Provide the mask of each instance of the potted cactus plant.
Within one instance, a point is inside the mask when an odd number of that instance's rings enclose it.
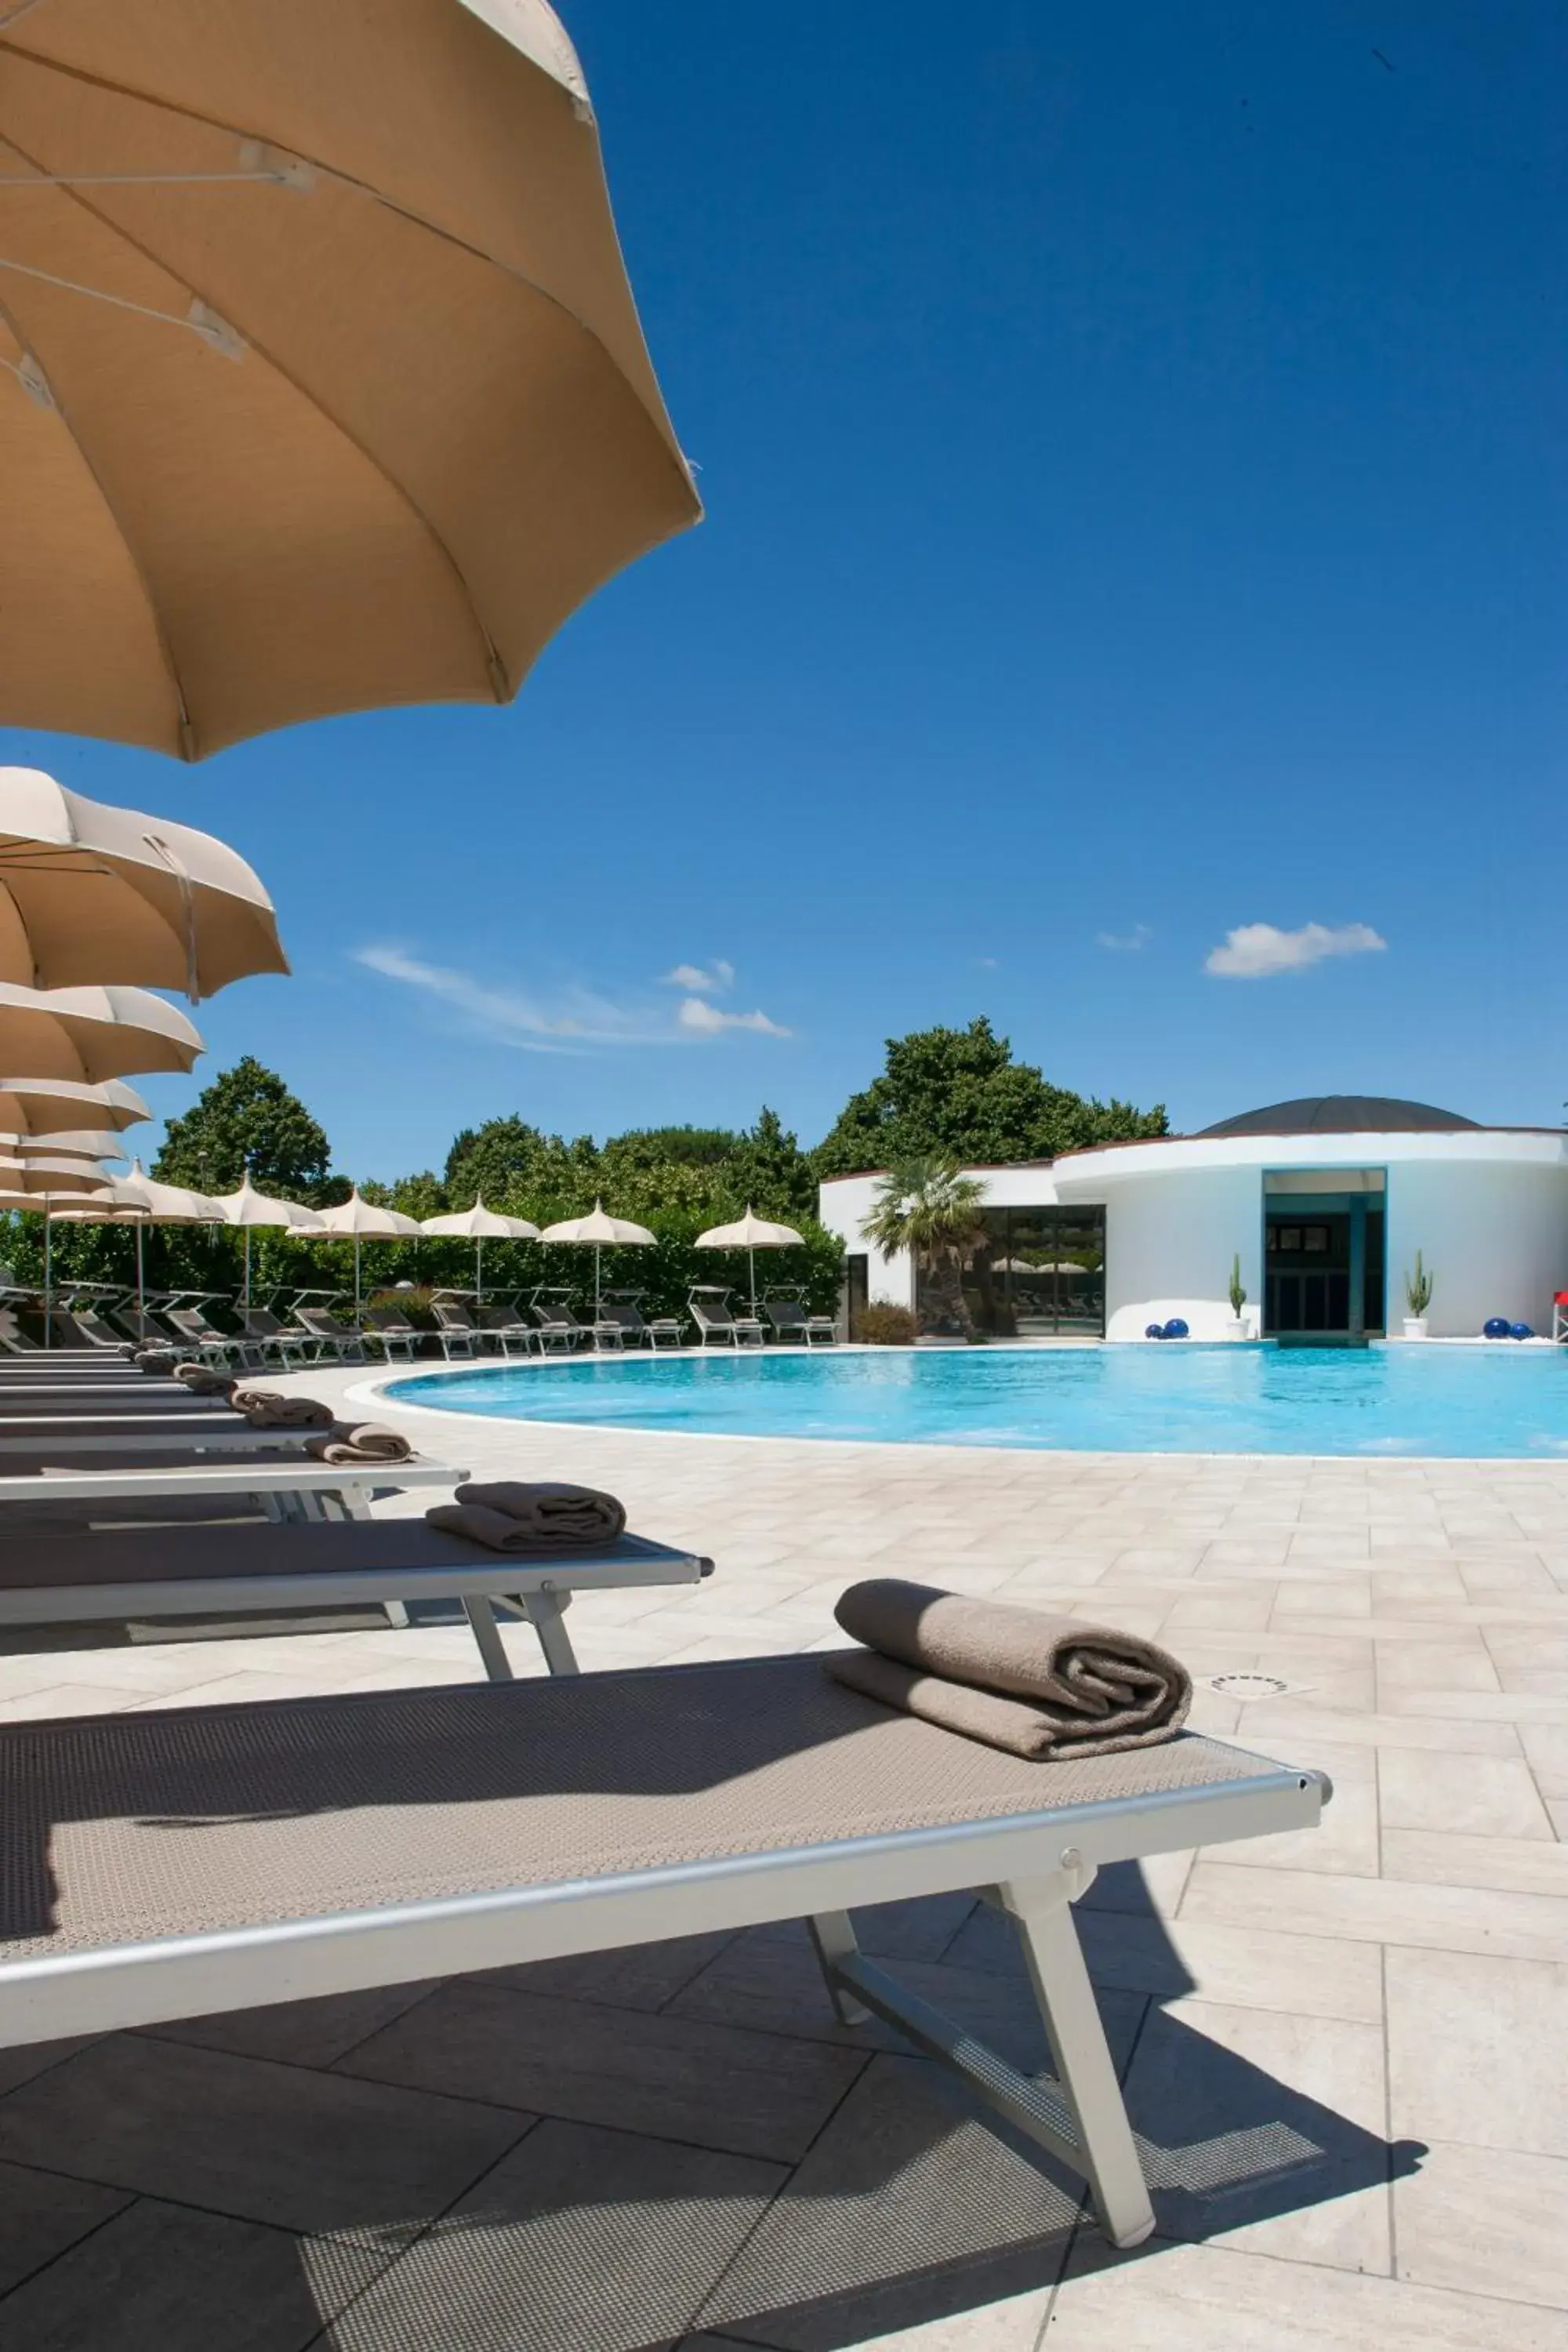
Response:
[[[1234,1255],[1227,1291],[1231,1310],[1231,1318],[1226,1328],[1226,1337],[1234,1340],[1244,1340],[1247,1335],[1247,1328],[1243,1313],[1247,1301],[1247,1293],[1242,1284],[1239,1253]]]
[[[1407,1310],[1403,1322],[1404,1338],[1407,1340],[1424,1340],[1427,1335],[1427,1311],[1433,1293],[1433,1277],[1424,1266],[1422,1253],[1418,1250],[1415,1255],[1414,1273],[1406,1272],[1404,1287]]]

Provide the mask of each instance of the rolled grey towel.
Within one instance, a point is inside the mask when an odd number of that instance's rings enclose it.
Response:
[[[625,1509],[614,1497],[595,1490],[563,1484],[509,1482],[469,1483],[458,1486],[456,1502],[426,1510],[427,1524],[500,1552],[545,1556],[603,1549],[614,1543],[625,1529]]]
[[[132,1360],[140,1370],[151,1376],[167,1377],[176,1370],[176,1358],[172,1350],[153,1348],[143,1348],[134,1351]]]
[[[384,1425],[333,1423],[326,1434],[306,1439],[304,1448],[306,1454],[327,1464],[341,1465],[357,1462],[402,1462],[409,1459],[413,1450],[407,1438],[400,1432]]]
[[[1173,1656],[1143,1636],[1029,1608],[955,1594],[901,1580],[878,1579],[848,1588],[835,1611],[840,1627],[868,1648],[828,1656],[825,1664],[834,1677],[892,1706],[1027,1757],[1101,1754],[1157,1743],[1173,1737],[1185,1720],[1193,1694],[1190,1675]]]
[[[626,1522],[626,1509],[617,1498],[603,1491],[567,1483],[552,1482],[497,1481],[466,1483],[456,1489],[456,1503],[497,1512],[532,1532],[540,1539],[561,1545],[601,1545],[614,1540],[624,1532]]]
[[[174,1366],[174,1377],[194,1394],[205,1396],[231,1396],[237,1385],[233,1376],[208,1365],[186,1362]]]
[[[329,1430],[334,1420],[330,1405],[309,1397],[260,1389],[242,1388],[234,1391],[229,1401],[255,1428],[296,1428]]]

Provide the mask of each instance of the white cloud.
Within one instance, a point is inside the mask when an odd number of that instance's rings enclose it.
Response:
[[[1303,969],[1331,957],[1386,950],[1387,940],[1364,922],[1331,926],[1311,922],[1291,931],[1264,922],[1234,927],[1206,958],[1204,970],[1219,977],[1253,978]]]
[[[976,960],[979,968],[984,970],[994,970],[998,968],[999,960],[993,956],[983,956]]]
[[[1097,933],[1096,944],[1102,949],[1114,951],[1131,952],[1142,950],[1153,937],[1152,929],[1145,923],[1138,922],[1128,934],[1121,935],[1107,932]]]
[[[722,994],[730,989],[735,979],[734,966],[723,959],[712,959],[706,968],[685,962],[679,964],[661,976],[661,984],[704,994]]]
[[[785,1037],[792,1034],[787,1028],[775,1023],[759,1010],[745,1013],[725,1013],[698,997],[689,996],[682,1002],[677,1017],[682,1028],[698,1035],[711,1036],[727,1030],[744,1030],[777,1037]]]
[[[353,950],[353,961],[380,976],[404,985],[456,1016],[460,1026],[517,1050],[574,1055],[597,1048],[692,1044],[733,1028],[782,1036],[791,1034],[761,1013],[726,1014],[697,996],[686,997],[672,1019],[668,1006],[651,1002],[618,1001],[582,986],[567,986],[542,995],[490,984],[461,970],[430,963],[395,944],[374,944]]]

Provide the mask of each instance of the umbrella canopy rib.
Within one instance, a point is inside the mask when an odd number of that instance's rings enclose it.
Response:
[[[699,518],[698,498],[658,391],[617,247],[592,118],[570,43],[542,0],[381,0],[376,11],[324,9],[308,0],[53,0],[0,26],[0,476],[27,486],[12,561],[46,584],[41,604],[7,621],[10,677],[0,719],[148,742],[194,757],[271,727],[333,711],[430,699],[507,700],[567,615],[620,567]],[[61,643],[74,634],[101,648],[90,679],[70,675]]]

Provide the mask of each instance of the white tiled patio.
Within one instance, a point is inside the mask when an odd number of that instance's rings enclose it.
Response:
[[[1097,1456],[610,1434],[377,1408],[429,1451],[483,1473],[579,1477],[621,1493],[637,1530],[714,1555],[707,1586],[579,1599],[567,1622],[587,1668],[831,1646],[833,1599],[857,1574],[893,1571],[1118,1622],[1161,1637],[1199,1673],[1257,1668],[1293,1685],[1288,1697],[1241,1706],[1203,1695],[1196,1723],[1331,1775],[1338,1793],[1321,1831],[1104,1874],[1083,1909],[1084,1938],[1155,2187],[1158,2235],[1133,2256],[1109,2253],[1065,2187],[971,2118],[891,2033],[837,2028],[795,1935],[784,1929],[125,2035],[77,2051],[0,2054],[0,2350],[304,2352],[311,2345],[358,2352],[630,2352],[647,2347],[882,2347],[882,2352],[1568,2352],[1568,1465]],[[0,1719],[470,1678],[476,1664],[467,1630],[446,1626],[100,1648],[0,1658]],[[1044,2063],[995,1916],[947,1900],[867,1922],[864,1935],[1029,2063]],[[335,1397],[366,1375],[312,1373],[300,1384]],[[506,1633],[519,1671],[539,1671],[531,1633]]]

